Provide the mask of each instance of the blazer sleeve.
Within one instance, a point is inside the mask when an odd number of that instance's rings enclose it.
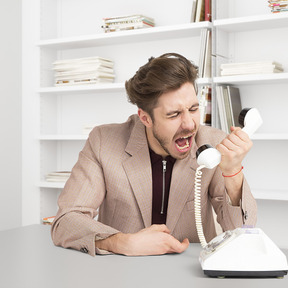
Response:
[[[228,230],[232,230],[238,227],[247,226],[255,226],[257,218],[257,205],[255,200],[252,194],[249,186],[245,178],[244,178],[242,186],[242,197],[239,206],[232,206],[227,192],[225,189],[224,181],[221,172],[220,168],[217,167],[209,187],[209,195],[214,209],[217,215],[217,221],[221,226],[224,231]]]
[[[106,254],[108,252],[95,248],[95,240],[104,239],[120,231],[103,224],[94,219],[98,213],[98,209],[102,202],[105,196],[105,183],[102,169],[99,160],[96,154],[100,151],[100,143],[98,148],[92,147],[89,137],[83,149],[80,153],[78,160],[72,170],[71,176],[66,183],[64,188],[58,199],[58,204],[59,208],[56,217],[52,224],[51,233],[52,239],[55,245],[67,248],[72,248],[91,255],[100,254]],[[100,136],[98,140],[100,141]]]

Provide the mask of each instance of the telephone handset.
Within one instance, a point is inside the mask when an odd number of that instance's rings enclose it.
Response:
[[[204,274],[214,277],[223,277],[227,276],[238,277],[282,277],[287,274],[288,266],[286,257],[283,253],[265,234],[260,228],[238,228],[231,231],[227,231],[216,237],[207,244],[203,230],[201,215],[201,184],[202,168],[214,169],[221,161],[221,155],[219,151],[211,146],[206,144],[200,147],[196,152],[197,162],[199,166],[196,170],[195,175],[195,217],[197,233],[201,244],[203,248],[199,258]],[[239,124],[243,126],[242,130],[247,133],[249,137],[261,126],[263,122],[259,112],[256,108],[244,108],[239,115]],[[255,251],[258,253],[256,258]]]
[[[256,108],[246,108],[241,111],[241,112],[239,116],[239,122],[241,126],[245,126],[241,129],[247,133],[249,137],[251,137],[257,129],[261,126],[263,122],[259,112]],[[215,167],[220,163],[221,159],[221,155],[219,151],[208,144],[202,146],[198,149],[196,153],[197,161],[198,165],[202,166],[203,165],[207,168],[211,169]]]

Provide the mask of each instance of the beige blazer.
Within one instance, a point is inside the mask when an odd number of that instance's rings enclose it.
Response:
[[[152,180],[151,167],[148,146],[144,126],[136,115],[132,115],[126,123],[104,125],[94,128],[80,154],[77,162],[73,168],[71,176],[67,182],[58,200],[59,209],[52,226],[52,239],[56,245],[76,249],[91,255],[105,253],[95,248],[95,239],[103,239],[120,231],[126,233],[133,233],[151,225],[152,205]],[[189,156],[182,160],[177,160],[174,165],[171,182],[166,225],[171,231],[172,235],[181,241],[187,237],[190,242],[199,242],[196,230],[194,214],[194,183],[195,171],[197,166],[195,152],[202,144],[210,144],[215,147],[226,136],[223,132],[211,127],[200,126]],[[207,242],[216,236],[212,211],[212,205],[217,215],[217,220],[225,231],[244,225],[256,225],[256,204],[245,179],[243,187],[241,207],[234,207],[229,204],[229,200],[225,192],[224,181],[219,168],[213,169],[203,169],[202,182],[202,221]],[[94,219],[98,214],[98,220]]]

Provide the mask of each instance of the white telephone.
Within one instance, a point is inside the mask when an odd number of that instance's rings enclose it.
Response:
[[[207,244],[203,230],[201,215],[201,177],[202,173],[201,169],[206,168],[212,169],[220,163],[221,159],[221,155],[218,150],[209,145],[203,145],[198,150],[196,154],[197,158],[197,162],[199,166],[196,171],[195,178],[195,217],[198,236],[203,249],[200,254],[199,260],[205,275],[214,277],[283,277],[287,274],[288,268],[287,260],[285,255],[269,238],[260,228],[238,228],[231,231],[227,231],[216,237]],[[263,123],[261,116],[257,109],[253,108],[247,108],[242,110],[239,116],[239,123],[244,126],[242,130],[246,132],[250,137]]]

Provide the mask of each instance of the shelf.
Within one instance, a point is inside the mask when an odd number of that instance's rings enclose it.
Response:
[[[288,133],[256,133],[250,138],[253,140],[266,140],[288,140]]]
[[[51,182],[45,181],[41,181],[35,185],[41,188],[48,188],[59,189],[63,189],[65,185],[66,182]]]
[[[70,141],[77,140],[75,141],[82,140],[87,140],[88,136],[88,135],[83,134],[76,135],[78,134],[72,135],[63,135],[51,134],[49,135],[41,135],[37,137],[38,140],[59,141]]]
[[[287,84],[288,78],[288,73],[275,73],[271,74],[263,74],[243,75],[227,76],[215,77],[213,78],[213,82],[217,84],[245,84],[249,85],[258,84],[278,84],[282,83]]]
[[[89,92],[87,93],[94,92],[104,92],[102,91],[109,92],[120,92],[125,90],[125,86],[124,83],[108,83],[110,84],[98,83],[100,84],[80,85],[71,86],[53,87],[46,87],[40,88],[38,89],[38,93],[45,94],[65,94],[78,93],[82,93]]]
[[[54,95],[63,94],[70,94],[98,92],[121,92],[125,91],[125,84],[124,82],[122,83],[111,83],[107,84],[99,83],[101,84],[81,85],[70,86],[54,87],[43,87],[38,89],[37,92],[43,94],[56,94]],[[197,79],[197,85],[201,86],[204,85],[211,85],[212,83],[212,78],[201,78]]]
[[[208,85],[212,85],[213,81],[213,79],[211,78],[198,78],[196,81],[197,85],[200,86]]]
[[[287,201],[288,199],[288,190],[274,190],[276,191],[270,190],[262,190],[252,189],[252,193],[255,198],[255,199],[264,200],[276,200]]]
[[[75,49],[99,46],[121,44],[134,43],[146,41],[152,41],[175,38],[180,38],[189,37],[200,36],[201,29],[205,28],[212,29],[212,23],[205,21],[206,22],[201,22],[184,24],[171,26],[162,26],[144,29],[125,31],[114,32],[92,35],[88,35],[66,38],[43,40],[37,43],[37,46],[44,48],[61,49]]]
[[[214,27],[222,30],[228,32],[233,32],[252,31],[256,30],[275,29],[279,28],[288,27],[288,13],[280,13],[276,14],[271,14],[256,16],[234,18],[215,20],[213,23]]]

